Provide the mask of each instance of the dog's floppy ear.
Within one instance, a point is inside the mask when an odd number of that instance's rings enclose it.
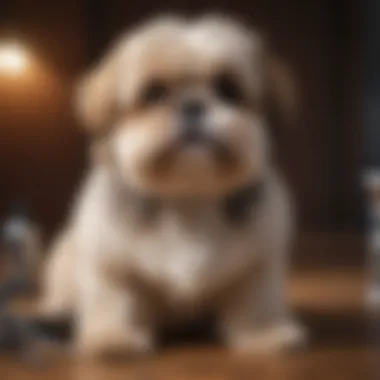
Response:
[[[75,99],[75,105],[77,114],[80,122],[90,133],[101,133],[108,127],[116,108],[116,93],[117,75],[120,59],[120,49],[118,45],[112,48],[101,61],[80,80],[76,90]]]
[[[264,93],[264,106],[269,118],[278,120],[292,126],[297,121],[298,107],[297,91],[294,77],[284,61],[273,52],[271,50],[267,49],[264,54],[264,70],[265,74]]]

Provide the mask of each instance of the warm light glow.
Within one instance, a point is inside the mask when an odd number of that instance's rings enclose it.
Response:
[[[13,75],[22,73],[27,68],[28,64],[28,57],[26,52],[21,46],[14,44],[0,44],[0,73],[12,74]]]

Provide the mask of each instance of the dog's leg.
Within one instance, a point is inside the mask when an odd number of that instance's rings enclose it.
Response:
[[[71,316],[75,303],[75,281],[74,272],[75,274],[77,251],[70,233],[62,235],[57,239],[47,260],[42,275],[42,294],[38,306],[37,314],[45,318],[54,319],[59,319]]]
[[[279,258],[278,262],[274,256],[254,275],[234,292],[221,310],[220,319],[220,328],[226,343],[235,350],[252,353],[274,353],[303,344],[305,337],[305,332],[301,326],[294,321],[285,303],[285,290],[284,275],[285,267]]]
[[[91,268],[86,268],[82,278],[81,291],[79,303],[76,337],[76,347],[79,354],[88,357],[98,357],[121,356],[128,354],[142,354],[153,350],[153,336],[148,313],[141,297],[129,288],[100,272],[96,272]]]

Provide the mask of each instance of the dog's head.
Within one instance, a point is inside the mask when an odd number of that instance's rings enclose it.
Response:
[[[162,197],[221,196],[260,178],[266,172],[270,160],[268,139],[265,125],[264,102],[273,91],[283,107],[289,109],[292,100],[291,85],[278,61],[272,59],[259,35],[236,22],[225,18],[213,16],[192,20],[177,18],[162,18],[146,24],[123,37],[96,67],[83,79],[78,92],[78,110],[84,124],[108,152],[108,164],[113,166],[126,184],[136,190]]]

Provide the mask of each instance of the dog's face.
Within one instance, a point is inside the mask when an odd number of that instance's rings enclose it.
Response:
[[[267,80],[263,44],[259,37],[238,24],[218,18],[206,18],[195,21],[172,19],[159,20],[144,26],[121,40],[98,67],[84,81],[79,90],[79,109],[89,128],[103,134],[103,140],[109,155],[108,164],[113,166],[127,185],[139,191],[162,197],[222,196],[250,182],[258,180],[264,175],[269,163],[268,144],[263,115],[262,104]]]

